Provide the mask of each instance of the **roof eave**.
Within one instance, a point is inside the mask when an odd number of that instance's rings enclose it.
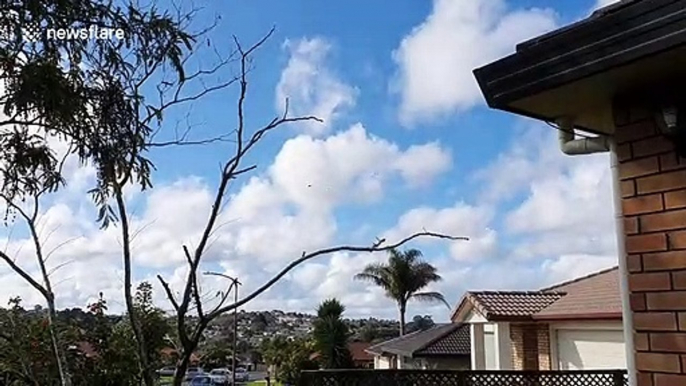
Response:
[[[412,357],[415,358],[427,358],[446,357],[467,356],[471,356],[471,353],[417,353]]]
[[[572,320],[596,320],[617,319],[622,320],[622,315],[621,310],[617,312],[587,313],[571,314],[553,314],[533,315],[532,320],[542,321],[563,320],[567,321]]]
[[[592,16],[580,23],[553,32],[519,45],[517,52],[513,54],[474,70],[474,75],[487,103],[490,107],[546,121],[553,120],[558,117],[541,116],[531,111],[519,111],[511,106],[518,100],[569,84],[680,46],[686,44],[686,13],[682,1],[666,0],[639,1],[599,16]]]

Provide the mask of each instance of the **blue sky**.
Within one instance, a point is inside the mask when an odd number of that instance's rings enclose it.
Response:
[[[193,27],[200,27],[222,16],[208,38],[222,53],[232,49],[232,33],[248,46],[276,26],[274,36],[257,52],[249,82],[246,123],[253,129],[279,112],[283,98],[288,97],[293,114],[315,114],[326,120],[324,124],[298,124],[280,128],[260,144],[248,159],[259,165],[255,173],[236,182],[222,214],[223,224],[203,267],[241,276],[246,294],[303,251],[343,243],[370,244],[378,235],[396,239],[424,228],[472,238],[468,243],[414,242],[446,279],[436,286],[454,304],[466,289],[508,289],[535,288],[612,265],[616,262],[608,161],[605,155],[565,158],[557,149],[553,130],[542,124],[486,108],[470,70],[512,52],[516,43],[587,16],[598,5],[595,1],[509,0],[455,0],[374,2],[355,0],[343,2],[258,0],[249,2],[227,1],[196,1],[203,8]],[[151,280],[160,271],[178,288],[185,272],[180,245],[197,241],[217,179],[220,162],[232,151],[231,144],[221,143],[198,147],[164,148],[151,153],[158,167],[152,192],[128,192],[136,229],[142,229],[135,242],[136,280]],[[92,205],[83,193],[93,179],[92,169],[73,165],[69,188],[42,205],[46,243],[55,247],[70,240],[56,251],[53,265],[68,264],[54,273],[59,280],[58,301],[62,306],[83,306],[102,291],[116,310],[121,308],[120,255],[115,228],[100,232],[93,222]],[[344,301],[350,316],[395,317],[394,305],[376,288],[350,279],[368,262],[384,260],[384,256],[339,254],[307,263],[247,307],[312,311],[318,302],[333,295]],[[236,89],[221,92],[167,114],[160,139],[173,138],[173,127],[188,114],[193,125],[192,139],[220,135],[235,127]],[[9,281],[0,295],[21,294],[29,302],[40,302],[36,294],[6,271],[0,270],[0,279]],[[31,270],[30,246],[9,232],[10,246]],[[442,306],[413,305],[407,313],[431,313],[436,320],[446,320],[450,312]],[[193,65],[211,66],[215,59],[203,43]],[[208,278],[203,287],[210,293],[223,285]],[[167,307],[158,287],[157,302]]]

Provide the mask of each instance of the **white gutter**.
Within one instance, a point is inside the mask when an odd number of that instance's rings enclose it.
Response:
[[[571,119],[567,118],[558,119],[559,142],[561,151],[568,155],[579,155],[596,153],[609,151],[610,148],[607,137],[603,136],[599,136],[588,138],[575,139],[574,127]]]
[[[629,380],[629,386],[637,386],[634,350],[634,336],[633,317],[631,311],[628,280],[629,275],[626,258],[624,220],[622,210],[622,202],[618,169],[619,165],[616,153],[616,144],[614,140],[604,136],[600,136],[588,138],[575,139],[575,135],[573,121],[568,118],[558,119],[560,150],[567,155],[574,155],[589,154],[609,151],[613,185],[613,201],[615,213],[618,261],[620,280],[620,292],[622,309],[623,332],[625,343],[625,350],[627,369]]]

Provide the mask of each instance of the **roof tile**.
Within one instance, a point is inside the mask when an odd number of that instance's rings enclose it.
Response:
[[[622,310],[619,282],[618,267],[606,270],[543,290],[563,291],[568,294],[548,307],[537,313],[534,318],[572,317],[615,314],[621,314]]]
[[[615,317],[621,314],[622,309],[619,285],[618,267],[614,267],[536,291],[494,291],[468,292],[466,297],[481,314],[488,319],[499,318],[565,319],[574,318],[600,318]]]
[[[386,353],[411,357],[413,356],[436,355],[470,355],[470,338],[468,325],[447,323],[449,324],[438,324],[428,330],[418,331],[371,346],[367,351],[379,355]]]
[[[480,292],[469,292],[468,295],[479,310],[486,318],[499,317],[528,317],[546,308],[564,296],[564,292],[514,291],[482,291]]]

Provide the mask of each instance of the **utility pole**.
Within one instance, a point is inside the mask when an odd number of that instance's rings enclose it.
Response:
[[[234,308],[233,321],[233,339],[232,362],[232,367],[231,371],[232,375],[232,381],[231,385],[235,386],[236,378],[236,361],[237,339],[237,308],[238,307]],[[238,286],[243,284],[239,282],[237,276],[236,278],[222,273],[208,272],[206,273],[209,274],[226,278],[232,282],[227,291],[231,291],[232,287],[234,291],[234,304],[237,304],[238,300]]]
[[[236,380],[236,362],[237,340],[237,308],[238,307],[234,308],[233,329],[233,339],[232,362],[232,386],[235,386]],[[234,292],[234,304],[237,304],[238,300],[238,287],[241,283],[239,282],[237,278],[233,278]]]

